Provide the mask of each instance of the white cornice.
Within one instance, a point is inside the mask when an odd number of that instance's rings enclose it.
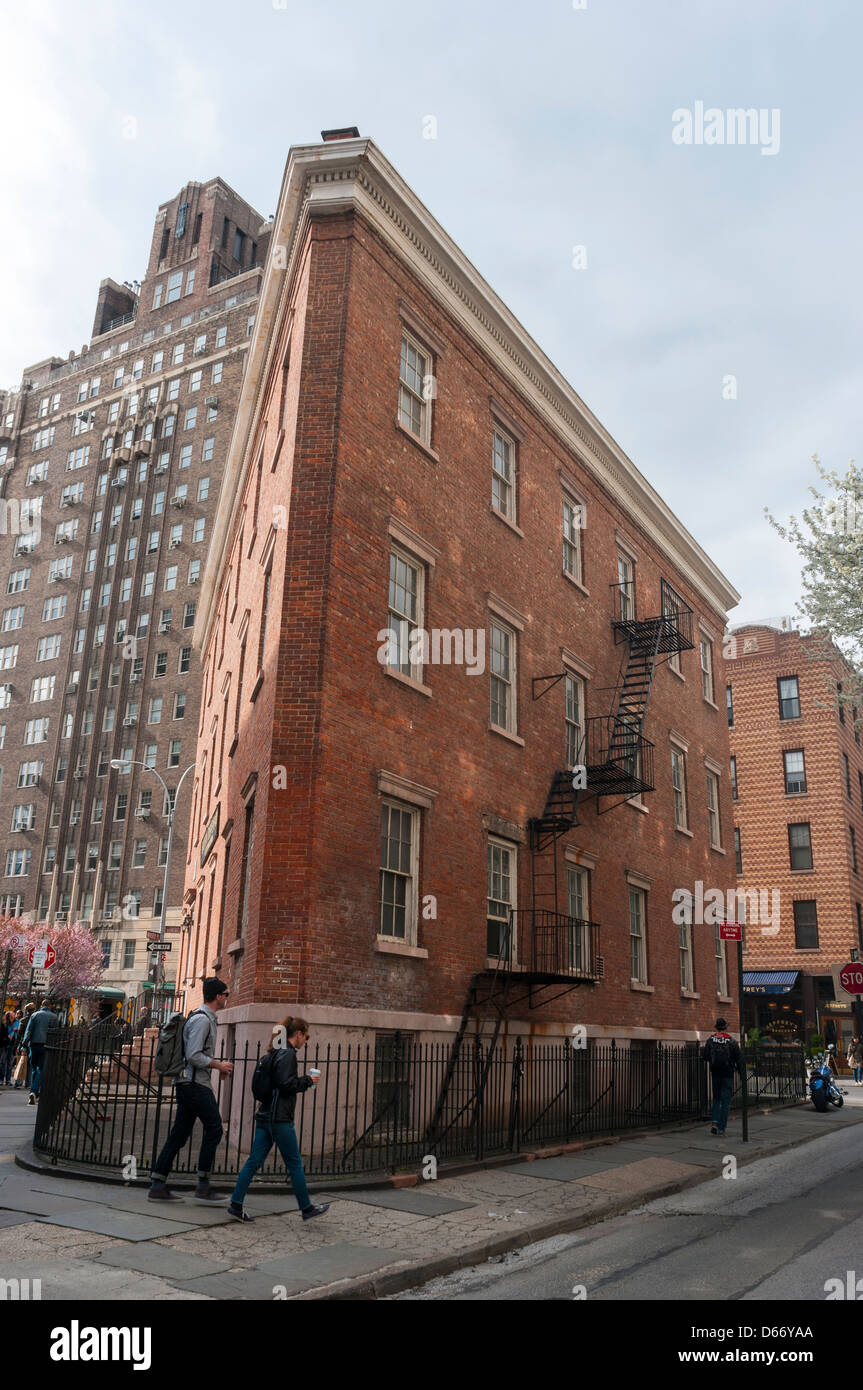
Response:
[[[706,604],[723,615],[741,597],[715,565],[371,140],[357,139],[290,149],[263,280],[241,399],[236,416],[202,589],[200,614],[194,635],[196,646],[205,645],[214,614],[216,586],[242,492],[242,463],[260,406],[284,294],[291,283],[308,218],[353,210],[363,215],[429,292],[479,347],[586,469],[651,537]],[[275,248],[285,248],[277,262]]]

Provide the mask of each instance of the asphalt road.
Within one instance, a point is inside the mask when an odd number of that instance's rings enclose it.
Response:
[[[553,1238],[399,1295],[402,1300],[677,1300],[826,1300],[836,1278],[847,1288],[849,1271],[861,1282],[856,1296],[863,1299],[863,1125],[830,1130],[831,1113],[824,1116],[825,1135],[791,1151],[739,1168],[736,1177],[720,1178],[571,1235]],[[845,1104],[863,1104],[863,1089],[851,1088]]]

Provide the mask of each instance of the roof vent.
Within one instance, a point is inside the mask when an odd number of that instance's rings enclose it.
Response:
[[[330,129],[321,131],[321,137],[324,142],[329,142],[354,138],[359,138],[359,129],[355,127],[338,128]]]

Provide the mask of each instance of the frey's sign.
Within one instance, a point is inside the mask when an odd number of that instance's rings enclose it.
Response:
[[[220,803],[218,803],[216,808],[206,826],[202,835],[200,857],[200,866],[202,869],[210,854],[217,838],[219,827]]]

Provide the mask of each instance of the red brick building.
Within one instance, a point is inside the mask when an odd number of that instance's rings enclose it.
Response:
[[[218,971],[230,984],[234,1003],[223,1017],[238,1043],[263,1036],[267,1022],[300,1011],[323,1037],[367,1040],[398,1028],[421,1040],[451,1037],[462,1023],[558,1037],[583,1022],[591,1035],[634,1040],[693,1039],[711,1028],[717,1010],[734,1019],[732,967],[711,926],[672,921],[673,893],[702,881],[725,892],[735,884],[722,647],[727,610],[739,596],[371,141],[354,138],[291,149],[195,628],[205,672],[187,876],[192,922],[182,969],[194,997],[203,975]],[[573,765],[584,766],[587,785],[572,793]]]
[[[832,1023],[838,1040],[851,1037],[853,1000],[837,986],[836,973],[863,944],[863,751],[858,712],[837,698],[849,674],[838,648],[825,660],[822,644],[789,627],[765,625],[736,628],[730,639],[726,672],[733,775],[735,833],[739,887],[759,897],[759,919],[753,922],[755,897],[748,906],[744,961],[747,1025],[758,1025],[776,1037],[808,1038]]]

